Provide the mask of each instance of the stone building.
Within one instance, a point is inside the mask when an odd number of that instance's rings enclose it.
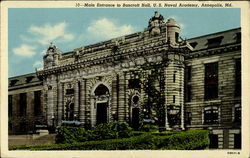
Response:
[[[18,106],[20,111],[24,91],[30,94],[26,99],[27,116],[35,118],[24,120],[35,120],[36,116],[30,109],[36,109],[36,96],[41,96],[39,107],[42,117],[48,126],[60,126],[63,121],[79,121],[83,127],[89,127],[113,121],[126,121],[135,129],[139,129],[144,120],[153,120],[161,127],[167,130],[207,129],[211,131],[211,148],[241,148],[241,32],[240,28],[225,31],[184,40],[180,36],[181,29],[174,19],[169,19],[165,22],[163,16],[156,12],[154,16],[150,19],[146,30],[80,48],[64,53],[53,44],[50,45],[44,58],[44,67],[36,71],[34,83],[23,81],[21,86],[11,84],[20,78],[24,81],[25,76],[10,78],[9,97],[13,113]],[[13,117],[11,121],[15,122]],[[15,134],[14,127],[12,130]]]

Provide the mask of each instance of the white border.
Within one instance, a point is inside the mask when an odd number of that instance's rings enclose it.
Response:
[[[130,151],[8,151],[8,125],[7,118],[8,78],[8,58],[7,54],[8,50],[8,8],[75,8],[76,1],[28,1],[3,1],[1,4],[1,38],[0,61],[0,78],[1,76],[0,85],[0,89],[1,121],[1,157],[13,157],[38,158],[42,157],[53,158],[58,157],[62,158],[67,157],[72,157],[76,158],[81,157],[89,157],[87,158],[98,157],[108,158],[115,157],[123,158],[132,157],[150,157],[154,158],[159,157],[189,157],[193,158],[208,157],[217,157],[221,158],[226,157],[230,157],[235,158],[240,157],[242,158],[249,157],[249,144],[250,140],[249,133],[250,124],[249,119],[249,96],[250,84],[249,80],[250,64],[250,44],[249,39],[250,35],[249,30],[249,16],[250,12],[249,9],[250,3],[246,1],[242,1],[238,2],[234,1],[214,2],[204,1],[207,3],[232,3],[234,8],[241,8],[241,15],[242,37],[243,38],[242,45],[242,87],[243,91],[242,102],[242,115],[243,120],[242,127],[243,144],[241,150],[223,150],[183,151],[176,151],[172,150],[162,151],[152,151],[146,150],[140,151],[136,150]],[[184,3],[195,4],[205,2],[197,1],[177,1],[173,2],[169,1],[165,3]],[[122,1],[103,1],[103,3],[122,3]],[[128,3],[143,3],[143,1],[125,1]],[[236,152],[240,151],[240,155],[234,154],[228,154],[228,152]],[[164,3],[164,1],[154,2],[148,1],[145,3]],[[90,3],[96,3],[101,1],[93,1]],[[84,4],[85,1],[78,1]]]

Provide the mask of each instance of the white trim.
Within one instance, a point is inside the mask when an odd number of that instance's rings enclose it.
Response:
[[[204,61],[203,60],[203,64],[205,64],[217,62],[219,61],[219,58],[215,58],[217,59],[212,59]]]

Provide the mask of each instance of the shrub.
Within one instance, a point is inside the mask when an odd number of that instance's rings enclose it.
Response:
[[[190,130],[190,131],[175,133],[174,135],[174,133],[170,135],[159,137],[156,138],[156,142],[158,142],[157,146],[158,146],[159,149],[186,150],[193,150],[204,149],[208,148],[209,144],[209,136],[208,138],[209,132],[205,130]]]
[[[57,129],[56,139],[56,143],[73,143],[81,141],[85,141],[88,140],[88,131],[87,131],[82,128],[76,127],[62,126]]]
[[[127,138],[131,136],[132,134],[132,128],[130,128],[128,124],[124,122],[113,122],[106,124],[102,124],[95,126],[91,131],[98,136],[94,139],[91,140],[94,140],[112,139],[117,138]]]
[[[159,127],[157,125],[153,125],[147,124],[142,126],[141,130],[147,132],[155,132],[159,130]]]
[[[56,137],[56,143],[68,143],[83,142],[89,140],[101,140],[108,139],[123,138],[127,138],[131,136],[132,136],[132,128],[129,127],[127,123],[123,122],[110,122],[112,123],[105,124],[101,124],[96,126],[90,130],[86,130],[83,128],[77,127],[73,127],[63,126],[58,128],[58,131]]]
[[[204,130],[193,130],[195,131],[178,132],[174,132],[164,133],[167,135],[155,135],[150,133],[146,133],[141,135],[128,138],[118,139],[113,139],[98,141],[90,141],[78,143],[66,144],[45,145],[25,146],[16,146],[10,147],[10,150],[136,150],[149,149],[154,150],[158,149],[165,150],[188,150],[207,149],[209,145],[209,138],[208,136],[209,132]]]

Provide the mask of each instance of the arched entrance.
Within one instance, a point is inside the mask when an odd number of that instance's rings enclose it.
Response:
[[[109,103],[110,93],[108,88],[104,84],[100,84],[94,91],[95,106],[96,108],[95,113],[96,111],[96,124],[108,123],[109,121],[109,112],[108,114],[109,108]]]

